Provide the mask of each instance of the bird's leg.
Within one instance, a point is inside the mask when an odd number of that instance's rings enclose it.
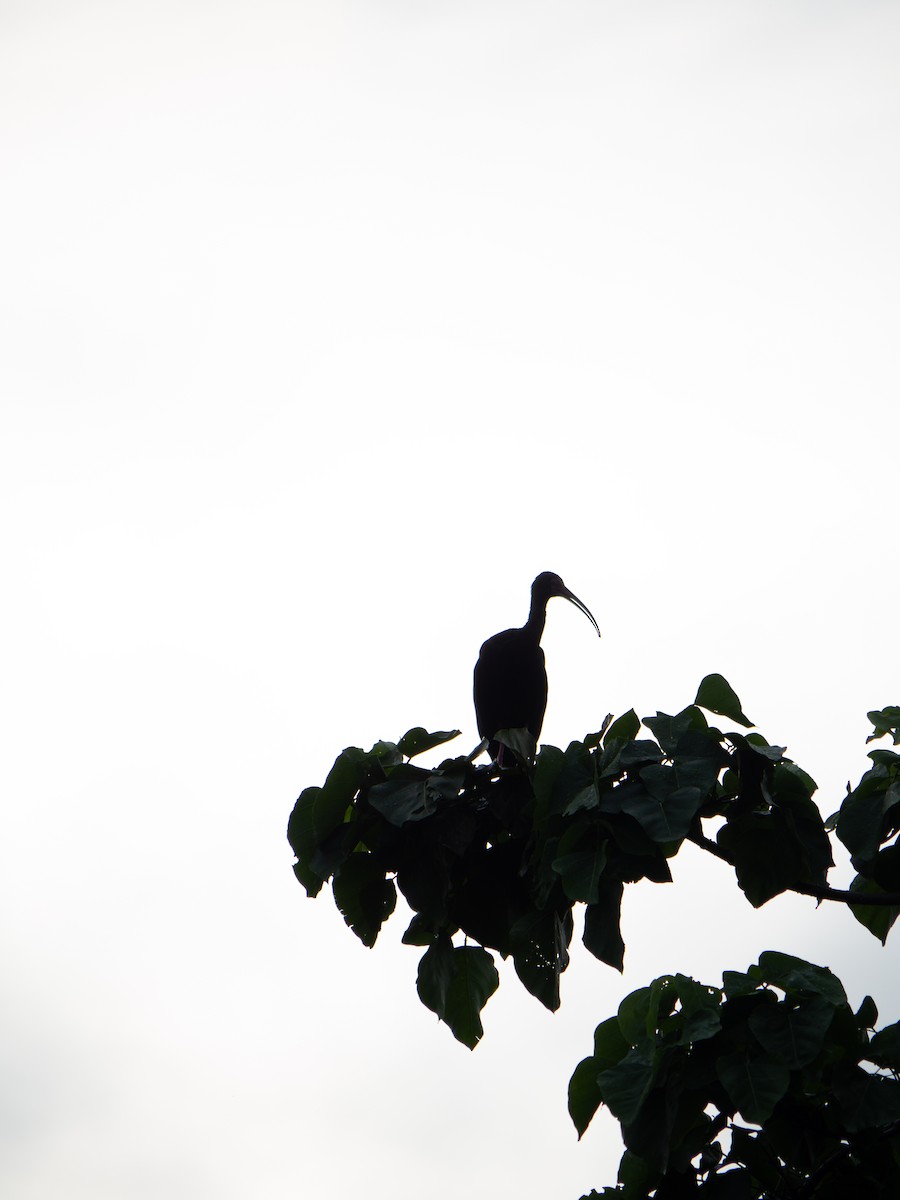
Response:
[[[472,762],[489,746],[489,738],[483,738],[479,744],[467,757],[466,761]]]

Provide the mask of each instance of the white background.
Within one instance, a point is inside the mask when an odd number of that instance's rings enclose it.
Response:
[[[750,716],[818,780],[826,816],[865,767],[866,710],[897,702],[897,518],[900,16],[892,3],[407,2],[403,0],[110,3],[0,3],[0,298],[2,722],[0,1189],[15,1200],[292,1197],[572,1198],[614,1180],[620,1148],[615,1122],[601,1114],[579,1145],[565,1110],[566,1080],[624,994],[670,969],[713,983],[774,947],[834,966],[857,1003],[867,991],[896,1020],[896,944],[884,949],[840,908],[783,897],[754,913],[722,865],[685,850],[674,863],[676,886],[637,885],[624,897],[625,977],[594,961],[576,941],[559,1014],[548,1015],[505,968],[474,1055],[457,1043],[415,996],[416,949],[400,946],[401,914],[368,953],[345,927],[327,891],[313,904],[293,878],[284,828],[296,794],[322,778],[343,746],[397,738],[412,725],[463,729],[460,753],[475,745],[470,672],[483,638],[525,618],[533,575],[555,569],[597,615],[602,641],[571,605],[552,603],[544,641],[552,687],[543,738],[558,745],[598,727],[606,711],[678,711],[710,670],[730,679]]]

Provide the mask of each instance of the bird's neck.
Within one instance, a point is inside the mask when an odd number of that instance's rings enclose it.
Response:
[[[533,602],[530,610],[528,619],[522,630],[536,643],[539,643],[541,637],[545,626],[546,614],[546,605]]]

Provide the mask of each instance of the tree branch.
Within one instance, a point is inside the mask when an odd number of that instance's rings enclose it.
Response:
[[[833,888],[826,885],[817,885],[797,883],[788,890],[813,897],[819,900],[830,900],[852,905],[900,907],[900,893],[892,892],[875,893],[871,894]],[[687,839],[733,867],[734,863],[729,855],[715,842],[700,833],[690,833]]]

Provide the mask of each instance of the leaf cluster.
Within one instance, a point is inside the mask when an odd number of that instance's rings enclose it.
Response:
[[[492,951],[512,960],[522,984],[552,1011],[560,1004],[560,977],[568,965],[575,905],[584,905],[583,943],[600,960],[621,971],[625,949],[619,925],[624,886],[638,881],[671,882],[669,861],[689,838],[733,864],[738,884],[755,907],[788,889],[823,894],[832,857],[828,831],[813,800],[814,780],[750,727],[735,692],[719,674],[702,681],[694,703],[675,716],[659,712],[642,723],[653,737],[642,736],[641,722],[632,710],[564,750],[545,744],[537,755],[527,730],[498,733],[515,765],[511,769],[477,766],[467,757],[448,758],[432,769],[410,760],[451,740],[457,733],[412,729],[396,743],[378,742],[369,752],[352,746],[339,754],[323,785],[302,791],[287,827],[296,876],[312,897],[330,880],[335,901],[346,922],[366,946],[372,947],[400,892],[414,913],[403,941],[425,948],[418,971],[419,998],[470,1048],[482,1037],[481,1010],[499,983]],[[895,880],[897,846],[881,847],[896,829],[900,805],[896,753],[872,751],[874,765],[836,817],[837,833],[853,852],[867,902],[856,907],[867,927],[883,939],[898,911],[883,903]],[[724,732],[708,722],[704,709],[740,726]],[[715,842],[703,833],[707,821],[718,827]],[[888,730],[892,712],[875,715]]]
[[[620,1165],[618,1186],[591,1195],[618,1196],[626,1200],[701,1198],[705,1200],[758,1200],[761,1196],[836,1200],[854,1191],[874,1200],[889,1200],[900,1193],[900,1022],[872,1034],[878,1011],[869,996],[854,1014],[839,981],[830,971],[785,954],[766,951],[748,972],[724,972],[722,989],[707,986],[682,975],[664,976],[624,998],[616,1015],[596,1026],[593,1053],[577,1066],[569,1085],[569,1110],[580,1136],[602,1103],[620,1122],[626,1149]]]
[[[900,846],[897,835],[900,830],[900,754],[885,748],[868,752],[873,765],[863,776],[856,788],[850,789],[839,811],[828,822],[835,825],[837,835],[850,852],[852,862],[858,873],[851,885],[851,891],[858,892],[862,902],[851,907],[857,919],[884,942],[891,927],[900,912],[900,906],[872,902],[900,892]],[[866,742],[890,735],[894,746],[900,745],[900,708],[894,706],[867,714],[875,729]]]

